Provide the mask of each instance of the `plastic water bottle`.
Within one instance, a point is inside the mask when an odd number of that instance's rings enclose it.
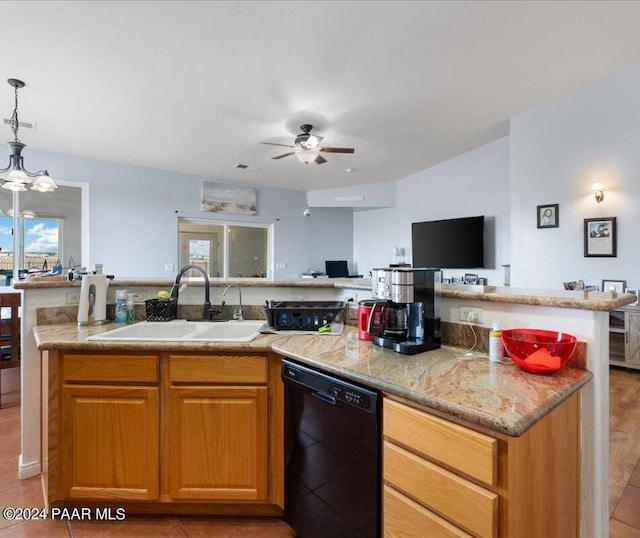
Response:
[[[127,320],[127,290],[115,290],[115,322],[120,323],[125,323]]]
[[[502,339],[502,331],[499,327],[497,322],[493,322],[490,329],[489,336],[489,360],[492,362],[502,362],[504,355],[504,345]]]
[[[134,294],[130,293],[128,295],[126,306],[126,323],[131,324],[135,323],[135,307]]]

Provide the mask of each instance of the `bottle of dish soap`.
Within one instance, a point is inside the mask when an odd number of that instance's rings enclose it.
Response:
[[[499,327],[498,323],[494,321],[491,326],[489,334],[489,358],[490,362],[502,362],[504,355],[504,345],[502,339],[502,331]]]
[[[127,297],[126,310],[126,323],[131,324],[135,323],[135,307],[134,294],[129,293]]]

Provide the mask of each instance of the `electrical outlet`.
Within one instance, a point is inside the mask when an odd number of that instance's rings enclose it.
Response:
[[[357,320],[357,305],[358,303],[357,294],[353,293],[343,293],[342,298],[344,299],[346,310],[346,314],[349,320]]]
[[[165,263],[164,266],[164,271],[167,272],[171,272],[175,271],[175,267],[173,263]]]
[[[79,304],[80,300],[80,292],[78,291],[69,291],[67,292],[66,293],[66,304],[68,305],[72,305]]]
[[[353,293],[343,293],[342,297],[346,303],[349,303],[357,305],[357,294]]]
[[[461,306],[459,309],[459,320],[471,323],[478,324],[482,323],[482,308]]]

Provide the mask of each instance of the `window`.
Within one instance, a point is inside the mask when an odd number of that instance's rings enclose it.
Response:
[[[179,262],[181,267],[190,264],[198,265],[207,271],[211,278],[267,278],[271,268],[271,244],[272,226],[268,225],[196,220],[179,218]],[[194,271],[189,276],[201,276],[198,272]]]
[[[62,260],[62,253],[60,247],[62,220],[57,218],[29,218],[19,217],[21,233],[18,244],[18,268],[27,269],[50,270],[57,262]],[[13,269],[14,250],[13,237],[13,216],[1,216],[0,221],[0,270],[9,271]]]

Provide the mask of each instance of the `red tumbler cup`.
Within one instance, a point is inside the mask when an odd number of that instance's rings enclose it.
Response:
[[[358,336],[360,340],[370,341],[373,339],[373,335],[368,332],[369,319],[375,300],[370,299],[368,300],[363,300],[358,302],[358,309],[357,313],[358,323]]]

